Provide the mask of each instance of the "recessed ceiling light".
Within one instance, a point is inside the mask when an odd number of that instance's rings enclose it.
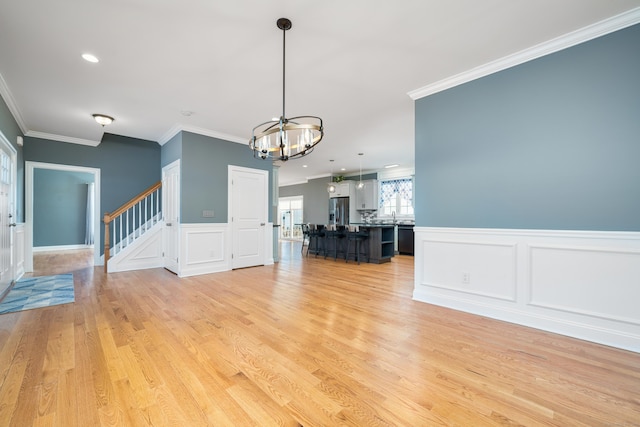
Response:
[[[304,168],[307,168],[309,166],[305,164],[306,165],[301,166]]]
[[[384,166],[384,168],[392,168],[400,166],[397,164],[392,164]]]
[[[83,54],[82,53],[82,58],[89,62],[94,63],[98,63],[99,61],[97,57],[91,54],[87,53]]]
[[[339,170],[343,171],[346,171],[346,168],[342,168]]]
[[[194,112],[189,110],[183,110],[179,112],[183,115],[183,116],[188,117],[194,114]]]

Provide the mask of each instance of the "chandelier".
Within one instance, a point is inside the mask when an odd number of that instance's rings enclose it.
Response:
[[[263,123],[253,128],[249,145],[255,158],[279,160],[283,161],[304,156],[312,152],[316,145],[322,140],[324,133],[322,118],[314,116],[299,116],[286,118],[285,111],[285,35],[287,30],[291,29],[292,23],[288,18],[279,18],[276,26],[283,31],[283,55],[282,102],[282,116]]]

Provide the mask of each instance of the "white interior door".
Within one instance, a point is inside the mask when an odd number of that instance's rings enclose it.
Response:
[[[180,161],[178,160],[163,168],[163,182],[162,189],[163,211],[164,222],[163,239],[163,253],[164,267],[174,273],[179,274],[179,235],[180,229],[179,225],[180,205]]]
[[[229,217],[232,227],[232,268],[235,269],[265,264],[265,250],[268,192],[268,171],[229,166],[230,197],[229,204],[230,208]]]

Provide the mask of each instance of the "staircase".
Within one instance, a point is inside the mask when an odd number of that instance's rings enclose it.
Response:
[[[105,272],[110,272],[159,267],[162,267],[162,237],[161,182],[158,182],[141,193],[111,213],[105,213],[103,219],[105,227],[104,240],[104,260]]]

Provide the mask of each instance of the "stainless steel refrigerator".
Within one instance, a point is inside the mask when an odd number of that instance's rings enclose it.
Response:
[[[329,224],[342,225],[349,225],[349,197],[338,197],[334,198],[329,198]]]

